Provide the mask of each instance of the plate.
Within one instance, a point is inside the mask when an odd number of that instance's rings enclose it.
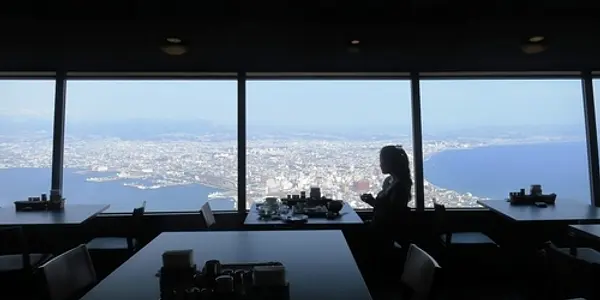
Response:
[[[308,221],[308,217],[307,215],[299,214],[297,215],[292,215],[285,217],[284,221],[292,223],[301,223],[306,222]]]

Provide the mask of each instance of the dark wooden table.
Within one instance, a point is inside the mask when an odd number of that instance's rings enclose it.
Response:
[[[81,224],[107,209],[110,205],[65,204],[64,210],[58,211],[31,211],[17,212],[14,207],[6,207],[0,208],[0,226],[10,226],[61,225],[77,225]]]
[[[479,200],[478,203],[491,210],[513,221],[522,222],[547,222],[551,221],[570,222],[574,223],[581,222],[589,222],[600,221],[600,209],[588,204],[583,203],[566,201],[562,202],[558,201],[553,205],[549,205],[546,207],[538,207],[534,205],[511,205],[507,200]]]
[[[216,259],[224,263],[238,263],[278,261],[284,264],[290,286],[290,300],[341,299],[369,300],[371,297],[348,246],[341,231],[335,230],[318,230],[316,231],[244,231],[230,232],[222,231],[190,232],[173,232],[161,234],[138,252],[84,296],[81,300],[100,300],[159,299],[159,280],[154,276],[162,265],[161,256],[164,251],[180,249],[194,249],[194,261],[200,268],[206,260]]]
[[[296,227],[309,226],[321,226],[352,225],[363,224],[363,221],[348,203],[344,203],[342,210],[340,212],[341,216],[335,219],[329,220],[323,217],[321,218],[309,218],[306,223],[296,224],[292,225]],[[291,225],[281,220],[261,220],[258,212],[256,208],[256,203],[253,203],[249,210],[244,222],[244,226],[258,226],[273,225],[284,226]]]
[[[597,240],[600,240],[600,224],[586,224],[582,225],[570,225],[569,228],[576,233],[589,238]]]

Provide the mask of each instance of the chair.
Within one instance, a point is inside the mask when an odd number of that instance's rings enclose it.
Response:
[[[4,283],[8,283],[4,280],[17,281],[31,279],[34,271],[37,267],[45,262],[53,256],[51,254],[39,253],[30,253],[26,237],[23,232],[23,228],[19,226],[12,227],[8,227],[0,228],[0,233],[5,240],[0,245],[4,246],[9,245],[16,245],[19,249],[19,254],[8,254],[0,255],[0,279]]]
[[[447,273],[467,274],[477,280],[491,279],[500,276],[503,272],[504,265],[502,262],[503,258],[500,254],[498,245],[489,237],[483,233],[479,232],[456,232],[451,230],[446,217],[446,208],[443,204],[434,203],[434,224],[438,240],[441,245],[441,254],[440,258],[445,267]],[[461,276],[449,276],[448,281],[459,280]]]
[[[592,248],[582,247],[577,247],[576,233],[570,230],[569,233],[570,247],[566,248],[559,248],[559,250],[565,253],[568,253],[573,256],[586,261],[592,263],[600,264],[600,252]]]
[[[441,240],[442,245],[449,247],[456,246],[479,245],[485,246],[498,247],[496,243],[488,236],[481,232],[452,232],[448,227],[446,215],[446,209],[444,205],[436,203],[434,203],[435,222],[438,230],[437,231]]]
[[[207,202],[202,206],[200,211],[204,220],[204,224],[207,229],[209,229],[214,226],[216,222],[213,211],[212,210],[209,202]]]
[[[596,280],[600,274],[600,264],[582,259],[569,253],[563,249],[558,248],[549,241],[543,251],[546,269],[543,270],[544,276],[549,278],[544,278],[548,286],[542,287],[548,294],[546,299],[564,299],[576,297],[583,297],[589,299],[597,299],[600,295]]]
[[[438,277],[441,270],[440,266],[434,258],[426,252],[414,244],[410,244],[408,250],[404,267],[400,281],[402,287],[401,294],[393,298],[400,296],[400,299],[423,300],[433,299],[435,292],[434,290],[437,285]]]
[[[78,299],[96,284],[96,274],[88,251],[86,245],[82,244],[52,259],[39,267],[45,286],[46,296],[48,300],[65,300]]]
[[[130,253],[137,251],[142,243],[141,238],[144,229],[143,222],[143,218],[145,211],[145,201],[142,206],[134,209],[131,218],[131,235],[123,237],[97,237],[93,239],[86,244],[88,249],[91,251],[96,251],[125,250]]]

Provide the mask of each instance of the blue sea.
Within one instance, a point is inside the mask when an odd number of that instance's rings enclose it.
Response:
[[[424,173],[428,181],[440,187],[465,193],[497,199],[504,199],[510,191],[516,191],[521,188],[527,188],[532,184],[542,184],[545,193],[557,193],[559,200],[590,202],[590,198],[586,146],[585,142],[553,143],[488,147],[465,150],[452,150],[436,154],[426,161]],[[124,186],[122,181],[94,182],[87,182],[86,178],[99,175],[78,173],[74,170],[66,169],[64,173],[64,195],[70,203],[106,203],[112,206],[107,212],[128,212],[146,201],[148,212],[185,211],[198,211],[205,202],[209,194],[219,190],[199,185],[179,186],[145,190]],[[0,206],[12,205],[13,201],[49,191],[51,175],[50,169],[0,169]],[[233,201],[223,199],[211,200],[211,207],[216,210],[229,210],[234,209]]]
[[[528,190],[531,184],[541,184],[543,189],[544,193],[557,193],[557,201],[564,200],[590,202],[589,176],[586,143],[582,142],[563,142],[536,144],[499,146],[460,150],[445,151],[434,155],[424,163],[424,174],[427,180],[437,186],[465,193],[469,192],[476,196],[488,197],[494,199],[505,199],[510,191],[517,191],[521,188]]]
[[[63,193],[68,203],[87,204],[110,204],[110,208],[105,212],[131,212],[134,207],[139,207],[146,200],[146,212],[168,212],[199,211],[201,207],[206,201],[209,194],[220,190],[200,185],[176,186],[154,189],[148,189],[144,190],[132,187],[123,186],[124,181],[88,182],[85,178],[106,175],[105,173],[93,173],[83,174],[71,169],[64,169]],[[0,195],[0,206],[12,205],[15,200],[24,200],[29,196],[33,196],[37,194],[46,193],[50,190],[51,170],[47,169],[10,169],[0,170],[0,182],[2,182],[2,189]],[[233,201],[225,199],[216,199],[210,202],[212,210],[233,210],[235,206]]]

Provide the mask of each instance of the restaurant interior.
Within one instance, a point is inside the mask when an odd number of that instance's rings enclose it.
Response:
[[[40,199],[10,199],[27,201],[0,206],[0,275],[1,299],[91,300],[96,299],[365,299],[600,299],[596,276],[600,271],[600,179],[594,81],[600,69],[600,18],[560,15],[584,11],[580,2],[558,3],[537,1],[478,3],[430,0],[401,2],[372,1],[368,3],[298,2],[252,4],[227,2],[201,4],[179,0],[167,2],[109,1],[101,5],[49,2],[34,14],[19,7],[7,9],[7,17],[1,20],[4,38],[0,40],[0,80],[54,81],[52,143],[48,145],[52,160],[49,190],[30,190],[30,194],[48,194]],[[334,215],[297,220],[264,220],[264,210],[247,201],[247,135],[248,83],[253,80],[359,80],[364,81],[401,80],[409,83],[412,145],[413,206],[403,223],[411,234],[409,243],[394,243],[385,271],[369,268],[369,257],[379,255],[368,250],[369,222],[373,216],[373,208],[353,208],[342,202],[311,195],[290,195],[281,199],[266,199],[265,204],[319,201]],[[201,203],[194,210],[171,212],[145,211],[143,206],[124,212],[108,212],[114,198],[81,205],[63,193],[68,95],[68,83],[80,80],[136,80],[157,81],[180,80],[228,80],[236,82],[237,173],[235,210],[215,210]],[[584,125],[589,196],[584,202],[569,201],[533,190],[506,190],[506,199],[478,199],[478,207],[448,207],[428,205],[424,172],[424,135],[421,102],[424,80],[499,80],[573,80],[580,88],[581,121]],[[77,20],[58,20],[68,9],[76,12]],[[264,22],[267,12],[288,22]]]

